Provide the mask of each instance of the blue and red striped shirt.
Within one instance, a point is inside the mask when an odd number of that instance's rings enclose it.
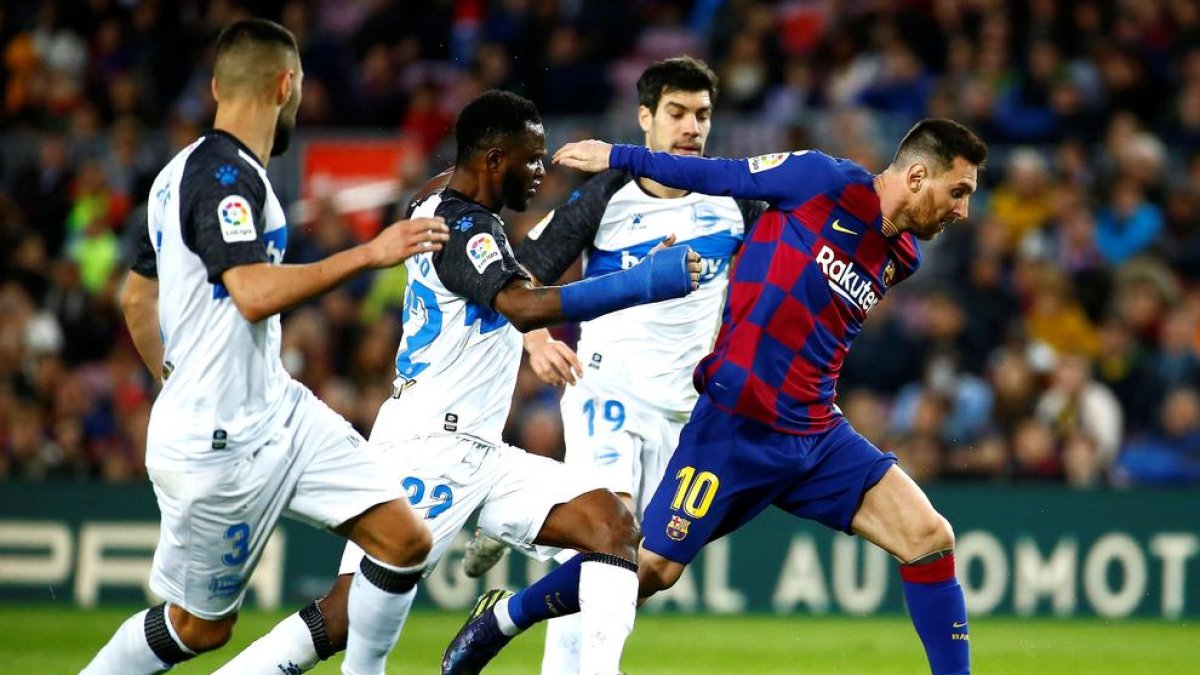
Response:
[[[912,275],[920,265],[922,254],[915,238],[909,232],[887,238],[883,233],[879,196],[874,191],[872,174],[855,163],[813,151],[774,154],[739,160],[678,156],[629,145],[614,145],[609,164],[673,187],[705,193],[766,201],[771,207],[748,229],[740,256],[734,266],[720,330],[713,350],[697,367],[694,378],[698,389],[724,411],[762,422],[779,431],[798,434],[817,433],[831,428],[841,416],[834,404],[836,384],[843,360],[868,314],[890,287]]]

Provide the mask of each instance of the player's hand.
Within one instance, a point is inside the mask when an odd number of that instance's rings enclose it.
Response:
[[[391,267],[400,263],[412,256],[420,253],[440,251],[449,237],[449,231],[442,217],[423,217],[398,221],[387,227],[368,244],[370,255],[370,267],[375,268]]]
[[[553,163],[564,166],[590,172],[599,172],[609,168],[610,156],[613,145],[597,140],[586,140],[564,144],[553,156]]]
[[[687,255],[687,266],[691,281],[691,290],[697,290],[699,286],[699,277],[702,271],[702,263],[699,254],[689,248]],[[672,233],[666,237],[658,244],[652,248],[648,255],[652,255],[659,251],[674,245],[676,241],[676,235]]]
[[[582,365],[574,351],[564,343],[551,337],[547,331],[539,330],[525,334],[525,348],[530,356],[530,364],[538,378],[547,384],[554,386],[561,386],[565,384],[575,385],[583,372]]]

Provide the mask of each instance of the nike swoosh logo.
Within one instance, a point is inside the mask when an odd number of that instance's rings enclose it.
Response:
[[[858,233],[852,230],[840,226],[840,219],[836,219],[831,226],[833,230],[839,232],[852,235],[857,235]]]
[[[965,622],[959,623],[960,622],[956,622],[952,624],[953,628],[963,628],[969,625]]]

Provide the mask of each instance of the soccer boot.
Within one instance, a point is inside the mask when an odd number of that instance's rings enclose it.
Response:
[[[499,589],[492,589],[480,596],[463,626],[453,639],[444,653],[442,663],[441,675],[478,675],[486,664],[492,660],[513,638],[501,633],[493,607],[513,595],[510,591]]]
[[[463,559],[463,570],[467,577],[474,578],[479,578],[498,563],[508,550],[507,545],[488,536],[481,531],[477,529],[472,539],[467,543],[465,555]]]

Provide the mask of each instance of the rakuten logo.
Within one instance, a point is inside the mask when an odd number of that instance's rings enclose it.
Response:
[[[831,289],[860,308],[865,312],[869,312],[879,300],[879,296],[875,292],[870,279],[856,271],[851,263],[841,258],[829,246],[822,246],[816,258],[816,262],[821,268],[827,279]]]

